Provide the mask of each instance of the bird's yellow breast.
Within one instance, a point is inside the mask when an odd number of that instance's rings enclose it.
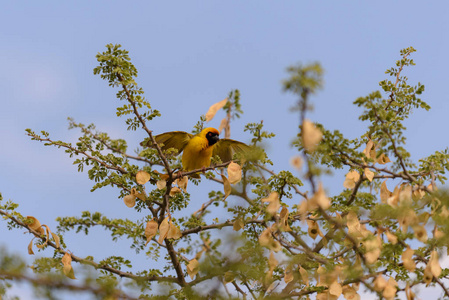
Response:
[[[211,159],[213,151],[213,146],[209,146],[208,140],[205,137],[195,136],[189,141],[183,151],[182,161],[183,167],[185,171],[189,171],[197,169],[201,169],[201,168],[210,166]]]

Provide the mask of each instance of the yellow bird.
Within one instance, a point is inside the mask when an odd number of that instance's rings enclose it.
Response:
[[[231,161],[234,153],[247,153],[251,148],[247,145],[241,142],[229,139],[219,139],[219,131],[211,127],[203,129],[198,135],[193,135],[186,132],[178,131],[169,132],[160,134],[154,137],[156,141],[161,147],[161,149],[166,150],[172,148],[176,149],[179,153],[183,152],[182,159],[182,163],[184,171],[189,171],[209,167],[211,162],[211,157],[216,155],[219,156],[223,163]]]

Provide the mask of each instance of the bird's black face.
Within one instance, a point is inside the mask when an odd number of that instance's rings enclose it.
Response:
[[[212,132],[208,132],[206,135],[207,141],[208,139],[209,146],[212,146],[213,145],[219,141],[219,135],[216,133]]]

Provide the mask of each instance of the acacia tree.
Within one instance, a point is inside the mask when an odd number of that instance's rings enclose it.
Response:
[[[299,152],[291,161],[297,172],[273,171],[271,162],[260,146],[275,134],[264,131],[262,123],[249,123],[245,128],[252,136],[251,145],[254,150],[250,155],[234,157],[233,162],[221,162],[218,157],[213,158],[213,167],[182,173],[179,157],[172,148],[164,152],[154,139],[151,121],[160,115],[143,96],[144,92],[136,83],[137,70],[121,45],[107,45],[106,51],[97,55],[99,65],[93,70],[113,87],[118,88],[117,96],[124,104],[117,108],[117,116],[127,116],[128,130],[143,130],[147,136],[136,154],[129,154],[125,139],[113,139],[106,133],[96,131],[94,124],[86,126],[69,119],[70,127],[79,129],[83,133],[76,144],[53,140],[47,132],[36,133],[27,128],[27,134],[34,140],[64,149],[74,160],[80,172],[87,168],[89,178],[95,182],[92,191],[109,185],[117,189],[124,205],[141,213],[139,220],[111,219],[99,212],[85,212],[79,217],[59,217],[57,228],[49,228],[38,221],[39,216],[22,216],[17,209],[18,205],[10,201],[0,202],[0,211],[10,229],[25,229],[33,237],[28,247],[30,255],[36,250],[53,256],[34,260],[32,267],[34,274],[29,274],[22,260],[4,252],[0,257],[0,292],[4,293],[10,282],[23,280],[33,283],[50,298],[59,289],[90,291],[101,299],[140,298],[145,299],[162,298],[191,299],[202,298],[307,299],[311,296],[317,299],[359,299],[361,289],[387,299],[393,299],[402,293],[410,300],[421,286],[440,286],[443,297],[449,297],[447,285],[448,270],[440,267],[439,258],[449,241],[449,199],[447,192],[437,189],[437,182],[444,185],[449,155],[445,149],[413,163],[406,148],[404,121],[411,115],[413,108],[430,109],[419,97],[424,90],[423,84],[409,85],[402,69],[415,64],[409,56],[416,50],[405,48],[395,66],[386,72],[391,78],[380,82],[381,90],[357,99],[353,104],[364,109],[359,119],[367,122],[366,133],[351,141],[338,131],[331,131],[309,120],[310,97],[322,87],[322,68],[317,64],[288,68],[290,76],[284,83],[284,90],[298,96],[295,108],[301,123],[293,145]],[[96,261],[91,257],[76,257],[77,246],[64,243],[64,234],[71,230],[87,234],[92,226],[100,226],[110,232],[113,240],[122,237],[132,241],[132,251],[161,263],[161,268],[152,268],[153,264],[140,263],[133,266],[128,258],[115,256]],[[194,134],[222,108],[226,114],[219,127],[229,138],[231,121],[242,114],[239,93],[236,89],[224,100],[213,105],[193,129]],[[342,192],[333,196],[327,195],[321,181],[321,174],[344,168],[347,178],[334,177],[341,182]],[[209,182],[219,183],[223,188],[211,191],[201,204],[190,202],[189,189],[211,189]],[[195,172],[203,172],[201,179],[187,177]],[[186,187],[191,181],[196,187]]]

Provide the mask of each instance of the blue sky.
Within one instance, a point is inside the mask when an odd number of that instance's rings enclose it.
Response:
[[[290,168],[288,160],[295,153],[289,146],[297,132],[298,116],[289,111],[295,100],[293,96],[283,93],[281,82],[287,76],[286,67],[298,63],[320,62],[325,70],[325,88],[312,99],[316,110],[309,117],[331,129],[339,129],[352,139],[364,132],[364,124],[357,120],[360,111],[351,104],[355,99],[378,89],[378,82],[385,78],[384,71],[398,59],[400,49],[412,46],[419,51],[412,55],[418,65],[405,71],[411,83],[421,82],[427,86],[423,98],[432,108],[430,112],[417,111],[407,124],[409,148],[415,160],[447,147],[448,143],[444,133],[448,127],[449,96],[446,91],[449,63],[447,59],[449,20],[447,16],[449,4],[443,0],[424,4],[420,1],[338,1],[136,1],[130,2],[106,1],[3,2],[0,14],[0,63],[3,70],[0,75],[1,104],[0,115],[0,191],[5,199],[11,199],[20,204],[20,211],[25,215],[32,215],[52,227],[57,216],[79,215],[82,210],[103,211],[110,217],[142,217],[125,208],[115,190],[107,189],[93,193],[88,192],[92,185],[85,173],[79,173],[62,150],[45,147],[25,136],[24,129],[47,130],[53,138],[74,142],[79,133],[67,130],[67,117],[73,117],[78,123],[96,123],[98,130],[109,132],[114,138],[125,137],[133,150],[143,137],[143,133],[127,132],[123,120],[115,116],[116,92],[91,71],[96,65],[95,55],[104,50],[107,43],[119,43],[127,50],[139,71],[138,84],[144,88],[148,100],[163,116],[150,124],[155,133],[176,130],[190,130],[210,105],[224,98],[231,89],[240,88],[244,115],[232,124],[232,138],[246,142],[250,137],[242,130],[246,123],[264,121],[266,129],[277,134],[267,149],[276,170]],[[30,236],[17,231],[8,232],[4,222],[0,226],[0,244],[25,255]],[[73,236],[73,252],[88,256],[87,248],[74,245],[95,243],[90,238]],[[342,187],[343,176],[328,181],[327,189],[337,192]],[[218,115],[210,126],[218,126],[220,119]],[[92,250],[100,257],[103,251]]]

